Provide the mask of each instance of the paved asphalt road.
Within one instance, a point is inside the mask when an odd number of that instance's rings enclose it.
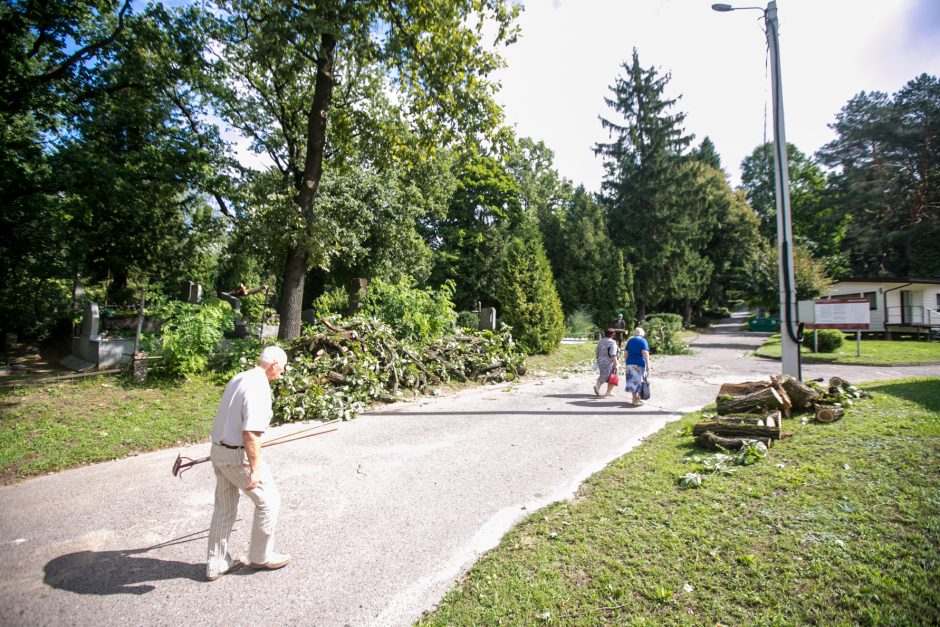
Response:
[[[623,391],[610,398],[594,398],[590,374],[481,387],[449,395],[386,406],[340,426],[337,432],[265,450],[284,497],[277,545],[296,559],[281,571],[253,573],[246,568],[211,583],[204,582],[206,534],[212,506],[213,477],[208,463],[196,466],[180,480],[169,473],[178,450],[157,452],[37,478],[0,490],[0,625],[211,625],[216,624],[407,625],[436,604],[457,578],[520,518],[549,503],[569,497],[586,478],[686,411],[713,402],[720,383],[759,379],[779,372],[779,363],[746,356],[764,337],[736,332],[739,319],[695,340],[696,355],[654,359],[653,398],[643,407],[628,406]],[[940,366],[910,368],[840,367],[807,365],[803,377],[839,375],[854,381],[940,374]],[[247,548],[251,510],[244,498],[232,543]],[[194,459],[209,454],[205,444],[181,451]],[[274,428],[272,438],[301,429],[303,424]]]

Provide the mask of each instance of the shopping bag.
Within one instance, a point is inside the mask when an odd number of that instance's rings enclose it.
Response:
[[[640,385],[640,398],[643,400],[648,400],[651,394],[648,380],[645,376]]]
[[[615,386],[619,384],[619,378],[618,374],[616,372],[612,373],[611,373],[608,379],[608,383]]]

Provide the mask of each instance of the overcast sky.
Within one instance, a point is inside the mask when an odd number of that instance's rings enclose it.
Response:
[[[696,136],[695,144],[707,135],[714,142],[733,184],[738,184],[740,161],[763,141],[773,139],[772,102],[761,11],[714,12],[710,0],[525,0],[519,41],[503,53],[509,66],[497,74],[502,86],[498,96],[518,134],[540,140],[555,152],[555,165],[562,176],[597,192],[603,173],[601,162],[591,151],[595,142],[608,140],[597,116],[611,114],[603,101],[635,46],[643,67],[655,66],[663,73],[672,73],[666,94],[681,97],[676,107],[687,114],[686,129]],[[892,94],[921,72],[940,76],[940,0],[778,0],[782,78],[787,140],[810,155],[835,136],[828,126],[848,100],[860,91],[881,91]]]

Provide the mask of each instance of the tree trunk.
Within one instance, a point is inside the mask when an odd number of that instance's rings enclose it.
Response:
[[[307,267],[307,254],[301,247],[295,247],[289,250],[285,271],[283,290],[283,296],[280,302],[280,319],[278,333],[278,339],[284,340],[299,337],[301,329],[301,316],[305,274]]]
[[[763,413],[769,410],[786,410],[786,405],[781,397],[774,388],[769,387],[738,398],[718,398],[717,403],[717,410],[719,414],[754,413]]]
[[[685,297],[684,302],[684,324],[686,327],[690,327],[692,322],[692,301],[690,297]]]
[[[333,70],[336,40],[332,34],[324,33],[321,37],[320,54],[318,58],[313,100],[307,115],[307,135],[306,158],[303,172],[298,181],[296,202],[303,218],[306,237],[311,239],[315,236],[313,207],[322,174],[322,165],[326,140],[327,112],[331,102],[334,80]],[[299,245],[289,251],[284,282],[284,297],[281,308],[281,321],[278,335],[279,339],[293,339],[300,335],[304,278],[307,268],[308,254]]]

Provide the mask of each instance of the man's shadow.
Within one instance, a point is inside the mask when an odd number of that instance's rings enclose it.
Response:
[[[44,583],[52,587],[81,594],[131,594],[140,595],[153,591],[156,587],[145,582],[180,578],[201,581],[205,581],[205,563],[196,564],[138,556],[155,549],[191,541],[206,540],[205,530],[146,548],[109,551],[80,551],[56,557],[44,566]]]

